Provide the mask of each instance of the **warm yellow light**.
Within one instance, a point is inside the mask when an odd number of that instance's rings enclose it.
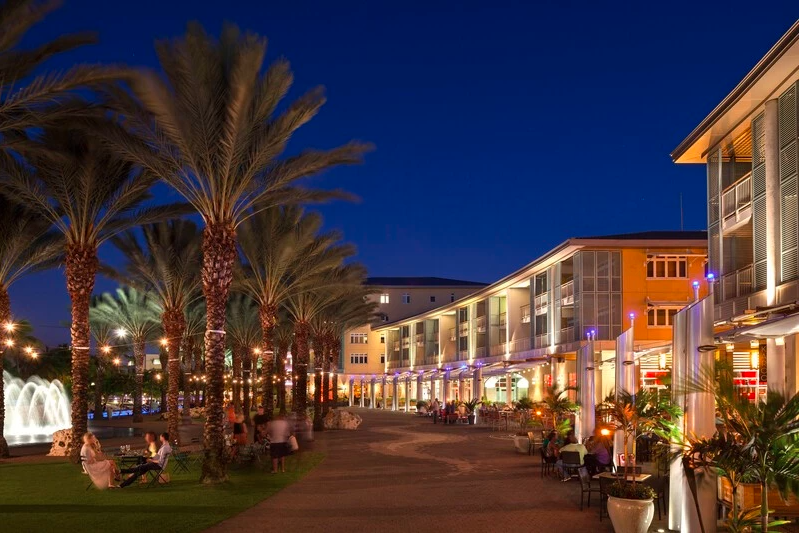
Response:
[[[14,342],[13,339],[9,338],[5,340],[5,345],[10,348],[14,346]]]
[[[113,361],[113,362],[115,365],[119,365],[121,362],[120,358],[115,358]]]
[[[157,380],[159,380],[160,381],[162,377],[160,373],[159,373],[155,375],[156,379]]]
[[[600,434],[603,436],[609,436],[611,433],[612,432],[608,429],[603,428],[603,429],[600,430]]]
[[[759,351],[752,351],[751,354],[751,365],[752,369],[758,369],[759,367]]]
[[[111,352],[111,347],[107,345],[103,345],[101,349],[102,352],[107,354]]]
[[[541,416],[542,414],[543,413],[539,410],[537,410],[536,413],[537,416]]]
[[[726,346],[726,351],[729,352],[733,352],[735,348],[735,345],[732,343],[727,343]]]
[[[16,326],[11,322],[7,322],[4,326],[5,331],[8,332],[12,332],[15,330]]]
[[[257,348],[253,348],[253,350],[252,350],[255,355],[259,355],[263,352],[262,351],[260,348],[256,347]]]
[[[119,328],[115,330],[116,337],[123,338],[127,336],[127,330],[123,328]]]
[[[26,354],[31,355],[34,351],[33,347],[29,346],[27,346],[23,349]]]
[[[666,367],[666,354],[661,354],[659,358],[659,369],[664,370]]]
[[[36,359],[40,356],[39,355],[37,352],[33,351],[30,355],[30,356],[32,359]]]
[[[166,347],[168,343],[168,339],[167,338],[163,338],[160,340],[160,344],[165,347]]]

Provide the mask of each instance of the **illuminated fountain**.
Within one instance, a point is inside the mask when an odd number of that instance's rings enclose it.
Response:
[[[61,382],[57,380],[51,382],[32,375],[26,382],[3,371],[3,384],[5,399],[5,423],[3,431],[5,437],[10,445],[18,444],[50,442],[54,431],[71,427],[69,399]]]

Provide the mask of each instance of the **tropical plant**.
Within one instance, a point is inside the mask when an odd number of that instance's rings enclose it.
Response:
[[[278,326],[273,332],[275,356],[274,361],[274,371],[273,378],[276,382],[276,388],[277,392],[276,399],[278,411],[281,416],[287,414],[286,401],[286,364],[289,350],[293,344],[294,338],[294,328],[287,310],[282,307],[279,312]],[[264,373],[263,385],[269,382],[268,373]],[[296,384],[295,380],[292,384]]]
[[[155,299],[148,294],[130,287],[117,289],[115,293],[105,293],[94,298],[90,310],[90,320],[116,326],[118,330],[114,333],[120,338],[125,338],[129,335],[133,349],[136,377],[134,392],[133,422],[142,422],[142,393],[144,374],[146,342],[153,340],[160,333],[160,317],[162,310]]]
[[[58,234],[52,232],[50,223],[40,218],[36,212],[8,199],[0,195],[0,327],[5,335],[7,329],[14,329],[15,325],[12,321],[11,306],[8,290],[11,285],[25,275],[52,267],[60,261],[59,253],[63,250],[63,244]],[[8,446],[2,431],[5,419],[4,394],[0,388],[0,458],[9,456]],[[3,359],[0,357],[0,377],[3,370]]]
[[[95,386],[94,393],[94,420],[105,419],[102,408],[103,390],[105,376],[110,369],[113,363],[113,350],[112,346],[113,332],[116,326],[109,323],[103,319],[96,317],[92,318],[90,312],[90,327],[92,336],[95,341],[95,371],[94,382]]]
[[[253,33],[242,34],[236,26],[226,24],[218,41],[207,34],[198,23],[190,23],[185,38],[159,42],[156,46],[162,73],[146,71],[131,81],[131,92],[111,87],[107,93],[123,122],[119,128],[106,130],[106,136],[124,155],[163,180],[194,206],[204,220],[202,280],[207,309],[206,350],[207,392],[204,458],[201,481],[215,482],[227,479],[224,457],[223,416],[225,316],[236,256],[237,227],[253,214],[273,206],[331,199],[338,194],[299,187],[298,181],[339,164],[359,163],[367,146],[356,142],[328,151],[306,151],[280,160],[290,136],[316,114],[325,100],[320,90],[313,90],[275,116],[276,109],[293,81],[286,61],[278,61],[262,73],[267,41]]]
[[[543,410],[547,412],[552,419],[552,429],[558,429],[559,425],[571,415],[575,414],[579,409],[579,405],[568,398],[568,391],[577,390],[573,387],[569,387],[559,390],[554,385],[546,388],[546,391],[540,405]]]
[[[233,294],[228,304],[227,327],[227,338],[232,357],[233,379],[232,391],[235,408],[237,412],[242,410],[242,389],[244,398],[243,412],[248,422],[250,413],[250,382],[249,372],[245,376],[242,372],[243,365],[249,371],[251,359],[254,351],[259,348],[261,341],[261,327],[258,315],[258,303],[247,295],[241,294]]]
[[[112,236],[127,229],[185,212],[185,207],[174,205],[143,208],[143,204],[151,199],[150,187],[156,180],[105,149],[98,140],[80,131],[63,126],[35,133],[33,139],[15,138],[14,150],[26,157],[27,163],[11,158],[3,167],[3,185],[6,193],[36,212],[64,236],[66,283],[71,302],[72,388],[72,413],[73,439],[70,450],[73,462],[79,462],[80,439],[87,429],[89,352],[90,340],[89,307],[99,263],[97,252],[99,246]]]
[[[416,405],[417,411],[421,411],[422,409],[429,410],[429,405],[430,405],[427,401],[421,400],[417,400]]]
[[[623,480],[612,482],[608,489],[608,495],[616,498],[636,500],[646,500],[655,499],[657,495],[654,489],[650,486],[641,484],[640,486]]]
[[[204,302],[200,300],[189,305],[186,312],[186,324],[181,351],[183,359],[183,368],[185,372],[184,386],[190,391],[184,395],[184,412],[188,413],[192,404],[199,407],[201,402],[200,391],[201,379],[203,368],[203,345],[204,331],[206,323]]]
[[[130,230],[112,237],[110,241],[125,257],[125,265],[122,272],[106,269],[106,273],[111,275],[119,281],[150,294],[162,309],[161,320],[166,343],[168,383],[167,390],[168,430],[170,436],[177,437],[180,418],[178,403],[181,378],[181,348],[186,327],[186,310],[200,295],[201,234],[193,222],[185,220],[171,220],[143,226],[140,233]]]
[[[515,404],[515,410],[529,410],[534,408],[535,406],[534,402],[528,397],[525,397],[518,400]]]

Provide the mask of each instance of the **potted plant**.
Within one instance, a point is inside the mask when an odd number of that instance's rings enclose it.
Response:
[[[469,401],[463,401],[462,404],[468,411],[468,424],[473,426],[476,422],[476,411],[477,407],[481,402],[476,398]]]
[[[675,423],[682,413],[681,409],[667,398],[645,390],[641,390],[634,395],[624,392],[609,396],[599,407],[602,419],[609,428],[623,434],[624,472],[624,480],[616,482],[608,494],[608,512],[616,532],[647,533],[654,514],[653,499],[656,495],[651,487],[636,482],[634,476],[631,482],[627,481],[630,470],[635,468],[635,440],[644,433],[652,433],[665,440],[679,439],[679,430]]]
[[[416,403],[417,414],[418,413],[420,414],[429,412],[429,403],[423,400],[420,400],[416,402]]]

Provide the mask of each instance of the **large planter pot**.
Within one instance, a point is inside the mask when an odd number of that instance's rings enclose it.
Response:
[[[514,436],[514,445],[516,453],[521,453],[528,454],[530,445],[529,439],[526,435],[524,436]]]
[[[609,496],[607,504],[608,512],[616,533],[647,533],[654,516],[654,504],[652,499],[643,500],[625,499]]]
[[[468,417],[468,424],[470,425],[474,425],[476,421],[476,415],[474,414],[469,414]]]

